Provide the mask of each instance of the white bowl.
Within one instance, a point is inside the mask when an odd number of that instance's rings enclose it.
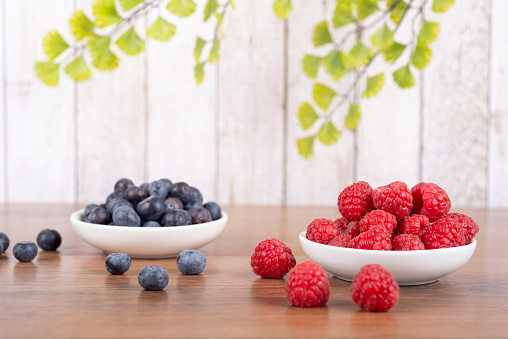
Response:
[[[87,223],[82,221],[83,209],[73,213],[70,218],[72,226],[76,234],[87,243],[107,253],[121,252],[125,252],[132,258],[163,258],[176,257],[183,249],[197,249],[207,244],[217,238],[224,228],[227,222],[228,218],[227,214],[223,211],[220,219],[207,223],[191,225],[170,227],[139,227],[113,226]]]
[[[475,251],[476,244],[475,238],[470,245],[450,248],[413,251],[388,251],[355,249],[330,246],[311,241],[306,238],[306,231],[299,233],[299,239],[304,252],[309,258],[340,279],[351,281],[363,265],[370,264],[379,264],[388,270],[394,277],[399,285],[419,285],[433,282],[456,271],[467,263]]]

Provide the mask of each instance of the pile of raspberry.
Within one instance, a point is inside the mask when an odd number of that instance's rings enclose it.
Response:
[[[422,182],[409,189],[404,182],[398,181],[373,189],[366,181],[359,181],[347,187],[339,194],[337,203],[338,209],[342,217],[334,221],[323,218],[314,219],[308,226],[306,236],[309,240],[332,246],[372,250],[419,250],[445,248],[467,245],[471,242],[480,229],[472,218],[460,213],[449,213],[451,206],[451,202],[446,191],[436,184]]]

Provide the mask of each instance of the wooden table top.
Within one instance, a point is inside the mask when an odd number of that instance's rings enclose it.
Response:
[[[69,221],[69,213],[83,206],[64,205],[0,204],[0,230],[9,236],[11,244],[7,252],[0,256],[0,338],[182,338],[319,338],[384,338],[489,338],[508,337],[508,254],[506,249],[508,210],[488,209],[464,209],[455,211],[469,214],[480,226],[477,249],[470,261],[460,270],[433,283],[419,286],[401,287],[399,300],[395,307],[386,313],[371,313],[359,309],[350,298],[349,283],[329,276],[331,292],[327,306],[310,309],[291,307],[285,299],[285,280],[260,279],[251,272],[250,256],[258,243],[266,238],[275,237],[285,242],[293,251],[299,264],[306,259],[298,241],[298,235],[312,219],[319,217],[335,218],[338,213],[334,207],[267,207],[235,206],[223,207],[230,217],[228,224],[219,238],[201,249],[208,259],[205,271],[199,276],[184,276],[177,271],[175,259],[133,260],[131,269],[123,276],[110,276],[104,268],[105,254],[85,243],[74,234]],[[16,242],[27,240],[35,241],[38,232],[45,228],[58,229],[64,241],[57,252],[40,251],[33,263],[20,263],[12,256],[12,248]],[[163,265],[170,274],[170,283],[163,291],[153,292],[144,291],[137,282],[137,274],[142,267],[149,264]]]

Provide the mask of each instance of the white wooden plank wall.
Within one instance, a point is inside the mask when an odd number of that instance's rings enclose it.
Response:
[[[421,180],[436,182],[449,192],[454,206],[485,206],[508,207],[505,193],[508,189],[508,102],[505,93],[508,86],[508,76],[505,64],[508,56],[508,6],[506,0],[457,1],[448,13],[428,17],[442,23],[438,40],[434,43],[431,63],[423,73],[415,74],[417,87],[403,91],[393,83],[391,72],[385,75],[385,86],[378,97],[362,101],[362,120],[356,134],[344,130],[338,144],[328,147],[315,142],[315,156],[307,161],[298,155],[295,140],[304,135],[298,123],[296,113],[302,102],[311,100],[313,82],[300,69],[304,53],[321,54],[312,47],[311,36],[314,25],[333,13],[335,1],[298,0],[293,3],[294,10],[285,23],[276,19],[272,10],[273,1],[236,1],[236,10],[229,8],[223,23],[224,36],[219,64],[206,67],[204,83],[195,86],[193,72],[193,50],[196,37],[211,38],[211,24],[200,24],[204,1],[199,1],[198,14],[182,20],[164,10],[160,14],[177,26],[177,35],[169,42],[147,41],[145,53],[129,57],[112,47],[120,57],[119,68],[110,74],[94,71],[92,80],[75,85],[62,73],[58,88],[45,87],[34,75],[34,61],[45,59],[41,46],[43,35],[54,27],[69,41],[68,19],[76,7],[90,15],[91,0],[0,0],[0,202],[78,202],[83,204],[104,199],[118,177],[129,177],[137,183],[167,177],[199,187],[207,200],[236,204],[334,205],[339,191],[354,180],[368,180],[374,187],[399,179],[411,186]],[[136,24],[141,33],[159,12]],[[330,77],[321,71],[316,81],[332,84]],[[347,107],[334,120],[340,127]],[[375,63],[370,75],[375,75],[382,67]]]

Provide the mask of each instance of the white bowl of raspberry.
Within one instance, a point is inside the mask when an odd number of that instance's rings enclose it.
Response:
[[[379,264],[388,270],[396,278],[398,285],[419,285],[433,282],[456,271],[465,265],[473,255],[476,247],[476,240],[472,239],[470,244],[462,246],[446,248],[425,250],[399,251],[368,250],[330,246],[306,239],[306,231],[299,233],[299,239],[304,253],[313,261],[321,265],[323,269],[331,273],[336,277],[348,281],[352,281],[355,275],[359,272],[361,267],[367,264]]]

